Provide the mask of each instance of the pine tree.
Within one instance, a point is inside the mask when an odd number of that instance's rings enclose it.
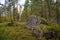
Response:
[[[22,13],[22,21],[26,21],[24,20],[28,17],[28,13],[29,7],[28,9],[29,5],[29,0],[26,0],[24,5],[24,9]]]

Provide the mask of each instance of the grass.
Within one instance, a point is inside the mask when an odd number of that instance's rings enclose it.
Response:
[[[24,25],[16,26],[4,26],[8,23],[0,23],[0,40],[36,40],[36,38],[32,36],[30,30],[26,30],[24,27]]]
[[[20,25],[18,26],[5,26],[9,23],[7,22],[3,22],[5,23],[0,23],[0,40],[38,40],[33,36],[32,35],[30,30],[25,29],[24,23],[20,23]],[[53,26],[41,24],[41,25],[38,26],[38,28],[43,29],[45,26],[46,29],[50,29],[54,28]],[[60,27],[59,25],[57,28],[55,28],[55,29],[60,31]],[[60,37],[60,32],[59,32],[58,36]]]

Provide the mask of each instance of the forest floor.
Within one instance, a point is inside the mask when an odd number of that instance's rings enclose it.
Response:
[[[35,40],[37,38],[33,37],[32,36],[30,30],[25,29],[24,25],[20,24],[22,25],[16,26],[6,26],[7,22],[3,23],[0,23],[0,40]]]
[[[8,22],[3,22],[5,23],[0,23],[0,40],[36,40],[36,38],[31,35],[31,31],[26,29],[25,28],[24,24],[23,23],[18,26],[6,26]],[[46,25],[41,24],[40,26],[41,30],[44,25],[45,28],[45,25],[48,29],[48,26]],[[50,25],[49,28],[51,28]]]

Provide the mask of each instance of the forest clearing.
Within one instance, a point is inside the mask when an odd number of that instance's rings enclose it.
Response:
[[[60,0],[1,0],[0,3],[0,40],[60,40]]]

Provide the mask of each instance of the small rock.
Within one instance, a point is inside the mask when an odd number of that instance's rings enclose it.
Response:
[[[50,30],[45,30],[44,32],[44,36],[46,40],[53,39],[54,38],[55,40],[56,36],[55,32],[54,32]]]

